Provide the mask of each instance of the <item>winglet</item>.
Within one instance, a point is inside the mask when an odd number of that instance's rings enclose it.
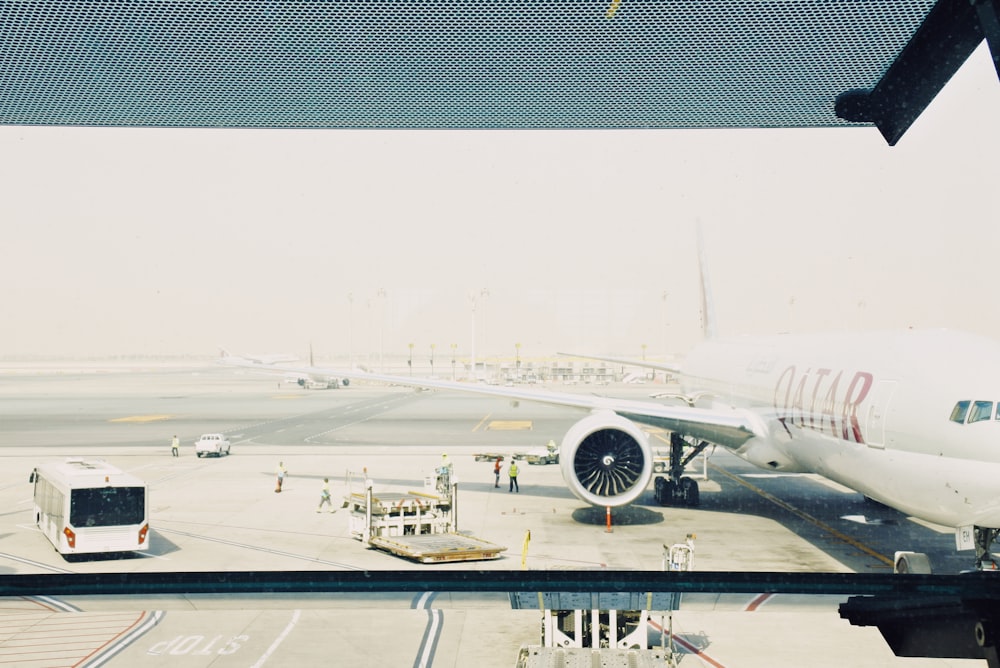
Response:
[[[708,275],[706,255],[701,222],[699,220],[696,227],[697,237],[700,281],[701,287],[703,333],[706,340],[715,338],[717,334],[715,311]]]

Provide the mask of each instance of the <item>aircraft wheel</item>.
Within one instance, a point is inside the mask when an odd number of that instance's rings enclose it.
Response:
[[[670,505],[670,497],[667,491],[668,483],[667,479],[663,477],[656,477],[654,480],[654,498],[657,503],[662,506]]]
[[[664,478],[660,478],[663,482],[663,499],[660,503],[665,506],[673,506],[677,505],[677,484],[675,481]]]
[[[697,481],[687,477],[683,477],[680,481],[679,489],[682,502],[687,506],[692,507],[698,506],[700,502],[700,491]]]
[[[976,623],[974,630],[976,642],[979,647],[992,647],[995,643],[994,635],[991,624],[986,621],[980,621]]]
[[[902,551],[895,554],[894,565],[894,572],[898,574],[929,574],[933,572],[931,566],[928,556],[922,553]]]

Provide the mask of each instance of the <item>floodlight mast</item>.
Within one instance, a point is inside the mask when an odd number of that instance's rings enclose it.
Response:
[[[472,381],[476,382],[478,378],[476,363],[476,315],[477,307],[481,299],[489,298],[489,291],[485,287],[478,291],[469,291],[468,296],[471,303],[472,320],[471,341],[471,355],[470,376]]]

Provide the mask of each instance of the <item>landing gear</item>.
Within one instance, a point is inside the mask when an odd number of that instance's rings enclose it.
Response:
[[[975,571],[995,571],[1000,570],[1000,558],[989,551],[992,545],[1000,535],[1000,529],[975,526],[972,532],[972,537],[976,553],[975,566]],[[896,552],[894,560],[894,572],[902,574],[911,573],[923,573],[928,574],[932,572],[928,556],[922,553],[912,552]]]
[[[990,553],[990,548],[1000,533],[1000,529],[988,528],[976,526],[974,529],[974,537],[976,554],[975,567],[976,571],[989,570],[997,570],[1000,566],[996,557]]]
[[[654,497],[657,503],[662,506],[680,506],[697,507],[700,502],[700,491],[697,481],[684,475],[685,468],[692,459],[702,453],[709,444],[704,441],[693,447],[691,452],[685,458],[683,449],[687,444],[681,435],[671,432],[669,470],[668,477],[656,477],[654,484]]]

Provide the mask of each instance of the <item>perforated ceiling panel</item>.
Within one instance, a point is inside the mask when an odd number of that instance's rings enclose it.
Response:
[[[214,2],[26,0],[0,3],[0,124],[375,128],[598,128],[780,127],[845,125],[834,113],[835,98],[848,89],[872,87],[916,30],[934,0],[718,0],[486,1],[409,2],[392,0],[306,1],[221,0]]]

